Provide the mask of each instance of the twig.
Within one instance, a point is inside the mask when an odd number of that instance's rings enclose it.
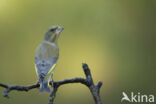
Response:
[[[88,86],[91,92],[95,102],[95,104],[102,104],[102,103],[99,93],[100,89],[102,85],[102,83],[100,80],[97,85],[94,85],[94,84],[90,70],[87,64],[83,64],[83,69],[85,73],[86,77],[87,82],[88,80],[89,85],[90,86]]]
[[[6,88],[6,91],[4,93],[4,97],[10,98],[9,97],[9,92],[11,92],[13,90],[22,91],[26,91],[26,92],[32,89],[37,88],[40,86],[39,83],[33,84],[35,85],[25,86],[12,85],[8,85],[0,83],[0,86]]]
[[[73,83],[80,83],[88,87],[90,91],[91,92],[95,102],[95,104],[102,104],[102,102],[99,94],[101,86],[102,86],[102,82],[98,82],[97,86],[96,84],[95,86],[94,84],[90,70],[87,64],[83,64],[83,68],[86,78],[84,79],[85,78],[80,78],[66,79],[59,81],[53,81],[55,82],[50,81],[49,83],[53,88],[53,90],[50,95],[49,102],[48,104],[53,104],[54,100],[56,96],[56,93],[58,89],[61,85]],[[0,87],[6,88],[6,91],[4,93],[4,97],[10,98],[9,97],[9,92],[13,91],[11,90],[24,91],[28,91],[32,89],[39,88],[40,86],[40,84],[38,83],[28,86],[24,86],[12,85],[8,85],[0,83]]]

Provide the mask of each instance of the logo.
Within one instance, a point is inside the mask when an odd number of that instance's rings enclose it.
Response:
[[[146,102],[150,103],[154,102],[154,95],[150,94],[151,95],[142,94],[139,92],[136,94],[133,92],[130,93],[130,96],[129,96],[124,92],[122,92],[123,98],[122,96],[121,102],[125,101],[130,102]]]

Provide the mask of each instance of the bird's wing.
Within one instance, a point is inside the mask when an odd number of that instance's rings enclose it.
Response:
[[[39,59],[36,57],[35,59],[36,67],[39,79],[43,79],[42,80],[46,77],[48,73],[51,73],[54,68],[54,66],[55,66],[58,59],[59,58],[52,58],[44,60],[45,59]]]
[[[57,46],[57,45],[52,44],[48,44],[44,42],[40,44],[37,49],[35,57],[35,61],[37,72],[39,79],[44,79],[46,75],[54,69],[53,67],[53,65],[54,67],[58,59],[59,55],[59,50]],[[51,69],[52,67],[53,69]]]

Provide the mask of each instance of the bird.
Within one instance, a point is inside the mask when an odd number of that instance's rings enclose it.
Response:
[[[124,100],[126,100],[130,102],[131,102],[129,98],[128,99],[128,95],[124,92],[122,93],[123,95],[123,99],[122,97],[121,102]]]
[[[59,56],[59,48],[57,44],[57,42],[59,35],[63,30],[64,29],[63,27],[54,25],[49,28],[48,29],[45,34],[44,37],[44,38],[40,45],[37,47],[35,57],[35,67],[38,78],[38,81],[40,85],[39,92],[40,93],[45,91],[46,92],[50,92],[49,83],[49,82],[51,79],[53,84],[53,76],[54,70],[58,60]]]

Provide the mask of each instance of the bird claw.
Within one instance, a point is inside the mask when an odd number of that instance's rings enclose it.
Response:
[[[54,81],[52,77],[52,80],[50,82],[51,86],[54,87]]]

